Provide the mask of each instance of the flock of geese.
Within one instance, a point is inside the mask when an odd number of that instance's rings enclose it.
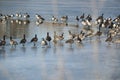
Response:
[[[68,32],[69,34],[67,39],[65,40],[65,38],[64,33],[63,33],[59,35],[55,32],[57,31],[54,31],[54,35],[55,36],[51,37],[48,31],[45,38],[42,38],[41,42],[40,43],[41,47],[45,48],[46,47],[50,47],[51,45],[51,43],[57,44],[57,43],[65,41],[66,45],[67,44],[70,44],[71,48],[73,44],[73,43],[82,44],[85,39],[88,38],[86,39],[90,38],[94,37],[94,36],[98,38],[99,37],[100,39],[100,37],[103,33],[101,31],[97,31],[97,32],[93,34],[93,31],[91,30],[87,31],[89,30],[81,30],[81,32],[76,34],[73,33],[69,30]],[[13,46],[15,49],[17,45],[20,44],[21,44],[24,48],[27,42],[33,43],[34,48],[38,42],[38,38],[36,33],[35,35],[29,42],[27,39],[25,34],[23,34],[23,37],[19,42],[14,40],[11,35],[10,38],[9,43],[13,49]],[[108,34],[106,40],[104,41],[110,43],[108,44],[113,43],[120,44],[120,37],[116,38],[118,37],[115,37],[115,35],[117,36],[118,34],[114,34],[113,36],[113,32],[110,31]],[[2,47],[6,46],[6,44],[8,40],[6,42],[6,34],[5,36],[4,34],[3,39],[0,40],[0,47]]]
[[[65,39],[64,33],[63,33],[59,35],[54,30],[54,35],[55,36],[51,37],[48,31],[47,34],[45,38],[42,38],[41,45],[43,47],[50,46],[51,42],[54,42],[52,43],[57,44],[59,42],[63,41],[63,40],[66,42],[64,43],[69,43],[71,46],[74,42],[78,42],[76,43],[79,44],[83,42],[86,38],[90,38],[91,40],[91,38],[96,36],[100,38],[102,35],[103,34],[104,34],[101,30],[102,27],[106,33],[105,32],[105,36],[106,34],[105,39],[106,37],[105,42],[112,43],[120,44],[120,15],[119,15],[113,19],[111,17],[107,18],[104,17],[104,14],[102,14],[96,18],[96,21],[95,19],[94,23],[97,27],[98,30],[95,33],[93,29],[92,30],[93,24],[92,17],[89,13],[86,17],[84,13],[80,16],[76,16],[75,19],[76,21],[81,23],[84,26],[88,28],[84,28],[78,33],[71,33],[73,32],[69,30],[68,32],[69,34],[67,39],[68,40],[64,40]],[[26,20],[31,17],[30,16],[28,13],[26,13],[22,15],[17,13],[14,15],[6,15],[0,14],[0,22],[6,21],[7,19],[17,17],[18,19],[22,17]],[[23,34],[23,38],[18,42],[12,39],[12,36],[10,36],[10,44],[13,48],[13,45],[15,48],[17,44],[18,46],[18,43],[22,44],[22,46],[26,46],[25,45],[27,41],[26,36],[27,35]],[[43,17],[38,14],[35,15],[35,16],[37,20],[37,24],[40,24],[44,22],[46,20]],[[29,41],[34,44],[35,47],[38,41],[38,38],[36,33],[35,36]],[[5,46],[6,44],[6,38],[5,40],[6,34],[5,36],[4,34],[3,39],[0,40],[0,46]],[[60,20],[65,23],[67,23],[68,19],[68,16],[62,16]],[[53,24],[59,21],[58,20],[55,16],[52,16],[51,20],[53,23]]]
[[[30,22],[29,17],[30,19],[30,15],[27,13],[19,13],[8,15],[7,15],[0,13],[0,23],[4,23],[8,20],[10,20],[11,23],[14,23],[23,24],[21,23],[25,24],[29,24]],[[36,23],[35,21],[36,25],[38,25],[42,24],[45,20],[45,18],[38,14],[35,14]],[[69,16],[62,16],[60,19],[62,23],[66,23],[67,25],[68,17]],[[58,18],[54,16],[52,16],[51,19],[52,23],[55,24],[53,23],[58,23]]]

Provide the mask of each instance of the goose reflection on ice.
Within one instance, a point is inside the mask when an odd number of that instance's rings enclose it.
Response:
[[[6,51],[4,49],[0,49],[0,59],[3,58],[7,57],[6,56]]]

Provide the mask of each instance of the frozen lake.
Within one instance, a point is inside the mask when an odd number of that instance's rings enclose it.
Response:
[[[120,80],[120,46],[113,43],[112,42],[110,46],[109,44],[105,42],[106,36],[107,35],[102,35],[100,39],[96,37],[94,37],[90,40],[89,38],[82,41],[82,43],[78,45],[74,43],[71,48],[70,45],[65,43],[68,37],[68,30],[70,30],[74,33],[79,33],[81,29],[83,26],[79,23],[80,27],[76,27],[74,26],[78,23],[75,21],[75,17],[78,16],[82,15],[84,12],[86,16],[87,15],[90,14],[95,18],[103,13],[105,17],[110,17],[114,18],[120,14],[120,4],[119,6],[120,1],[118,0],[64,0],[50,0],[52,1],[46,0],[32,0],[26,1],[10,0],[12,1],[6,0],[0,0],[0,13],[2,13],[6,15],[9,14],[22,13],[26,13],[26,12],[30,14],[30,23],[28,24],[11,24],[9,21],[5,23],[4,24],[0,23],[0,40],[4,34],[7,35],[7,40],[6,38],[7,43],[5,47],[0,47],[0,80]],[[41,47],[40,43],[43,37],[46,37],[46,33],[49,32],[53,40],[54,31],[56,31],[58,35],[64,32],[65,39],[61,42],[55,45],[51,41],[51,47],[43,48]],[[68,22],[68,26],[63,25],[61,26],[57,25],[47,24],[51,19],[53,15],[57,16],[59,18],[64,15],[68,15],[69,18]],[[9,44],[9,36],[12,35],[14,40],[15,40],[19,42],[22,38],[23,34],[26,34],[27,42],[24,48],[23,46],[19,44],[16,48],[12,48]],[[46,24],[44,23],[38,26],[35,23],[35,14],[37,13],[41,15],[45,18]],[[36,34],[38,35],[38,40],[37,45],[35,48],[30,42],[31,38]],[[92,28],[97,30],[96,26]]]

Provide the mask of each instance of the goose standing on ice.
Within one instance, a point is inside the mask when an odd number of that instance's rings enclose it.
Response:
[[[61,20],[63,23],[67,23],[68,19],[68,16],[63,16],[62,15]]]
[[[102,34],[101,30],[100,29],[102,25],[102,22],[99,26],[99,30],[97,31],[95,35],[100,37]]]
[[[73,39],[69,39],[65,41],[65,43],[70,44],[71,48],[73,46],[71,45],[75,42],[74,41]]]
[[[35,16],[38,21],[40,19],[44,21],[45,20],[41,15],[37,14]]]
[[[107,41],[109,45],[111,41],[112,43],[112,37],[110,32],[109,36],[105,41],[106,43]]]
[[[104,17],[102,16],[105,14],[103,14],[97,18],[95,23],[97,24],[101,24],[99,23],[103,22]]]
[[[58,20],[54,15],[51,19],[53,24],[58,22]]]
[[[38,40],[37,35],[38,34],[35,34],[35,38],[34,36],[31,40],[31,43],[32,41],[35,47]]]
[[[80,37],[79,38],[79,34],[75,37],[75,41],[78,43],[81,43],[82,41]]]
[[[85,18],[90,22],[92,19],[92,18],[90,14],[87,14],[89,15]]]
[[[54,31],[54,37],[53,42],[56,43],[58,42],[56,41],[62,41],[64,38],[64,33],[60,34],[62,35],[58,35],[57,36],[56,31]]]
[[[79,17],[77,15],[76,18],[77,22],[79,22]]]
[[[26,19],[30,18],[30,15],[27,13],[26,13],[22,16]]]
[[[47,41],[43,38],[42,37],[41,45],[43,48],[47,46],[48,45]]]
[[[10,38],[10,43],[11,47],[15,47],[16,49],[16,45],[18,45],[17,41],[13,40],[11,35]]]
[[[6,44],[6,38],[5,40],[6,35],[4,35],[3,38],[4,39],[0,41],[0,46],[5,46]]]
[[[49,32],[47,32],[46,40],[49,42],[49,46],[50,46],[50,42],[52,39],[49,34]],[[43,38],[43,40],[44,40],[44,39]]]
[[[64,38],[64,33],[62,33],[62,34],[58,36],[58,37],[61,42]]]
[[[41,16],[42,15],[37,14],[35,16],[37,20],[36,19],[36,23],[37,25],[42,24],[45,19]]]
[[[69,30],[68,33],[69,31],[69,39],[74,39],[76,35],[74,34]]]
[[[14,15],[18,18],[22,18],[22,14],[21,13],[17,13]]]
[[[22,40],[21,38],[20,45],[21,43],[24,47],[26,42],[26,40],[27,42],[26,37],[24,33],[23,38]]]
[[[85,16],[84,12],[80,17],[80,19],[82,19],[83,20]]]

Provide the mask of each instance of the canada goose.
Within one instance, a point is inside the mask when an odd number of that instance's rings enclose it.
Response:
[[[83,13],[80,17],[80,19],[82,19],[83,21],[85,14]]]
[[[100,15],[96,20],[96,23],[99,24],[102,22],[103,22],[103,17],[104,19],[103,15],[105,14]]]
[[[85,33],[80,33],[79,36],[80,39],[83,40],[87,37],[86,36]]]
[[[21,13],[17,13],[14,15],[18,18],[21,18],[22,16],[22,14]]]
[[[79,17],[77,16],[76,15],[76,20],[79,21]]]
[[[30,18],[30,15],[27,13],[26,12],[23,16],[25,19]]]
[[[38,42],[37,34],[34,35],[36,36],[31,39],[31,43],[32,41],[35,47],[36,45],[37,40]]]
[[[89,15],[85,18],[90,22],[92,19],[92,18],[90,14],[87,14]]]
[[[50,42],[52,39],[49,34],[49,32],[47,32],[46,40],[49,42],[49,46],[50,44]],[[44,40],[44,39],[43,38],[43,40]]]
[[[71,39],[75,38],[76,35],[74,34],[69,30],[68,33],[69,31],[69,39]]]
[[[61,19],[62,22],[67,22],[68,18],[68,16],[62,16]]]
[[[53,24],[57,22],[58,22],[58,20],[54,15],[51,19],[53,22]]]
[[[64,33],[60,34],[62,35],[58,35],[57,36],[56,31],[54,31],[54,37],[53,42],[56,43],[58,42],[56,41],[60,41],[64,39]]]
[[[20,45],[21,43],[24,47],[26,42],[26,40],[27,42],[26,37],[24,33],[23,38],[22,40],[21,38]]]
[[[79,36],[78,34],[75,38],[75,40],[77,43],[81,43],[82,41]]]
[[[97,31],[95,35],[100,37],[102,34],[101,30],[100,32],[100,28],[102,24],[102,22],[99,26],[99,30]]]
[[[35,16],[38,21],[40,19],[44,21],[45,20],[41,15],[37,14]]]
[[[72,48],[72,44],[74,43],[74,40],[73,39],[69,39],[64,42],[67,43],[71,45]]]
[[[0,41],[0,46],[5,46],[6,42],[5,38],[6,36],[5,34],[3,37],[3,40]]]
[[[110,44],[109,42],[113,42],[112,41],[111,33],[110,32],[109,37],[104,41],[107,42]]]
[[[13,48],[13,45],[16,49],[16,45],[18,45],[17,41],[14,41],[12,38],[12,36],[10,36],[10,44]]]
[[[64,33],[62,33],[62,34],[58,36],[58,37],[60,41],[64,39]]]
[[[43,38],[42,37],[41,46],[44,47],[48,45],[47,41]]]

